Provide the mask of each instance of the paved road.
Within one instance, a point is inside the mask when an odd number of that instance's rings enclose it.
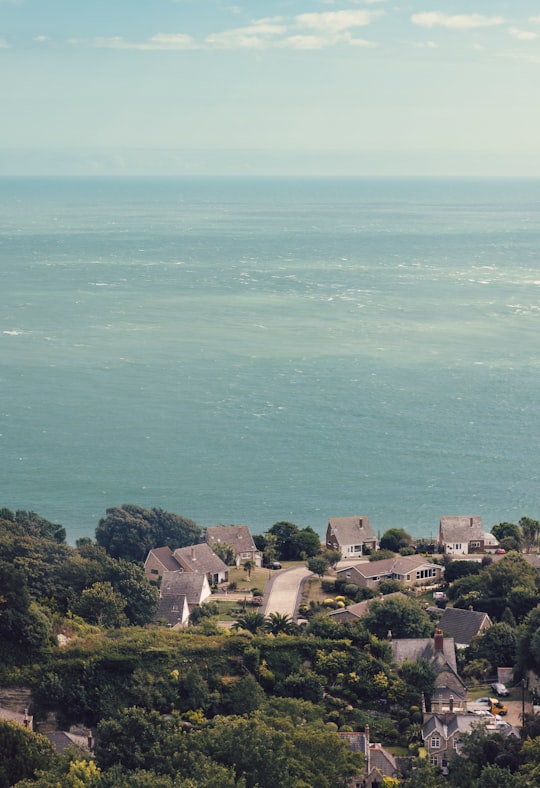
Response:
[[[271,578],[270,585],[270,590],[266,600],[264,609],[265,615],[276,612],[294,618],[298,597],[302,582],[306,578],[312,574],[306,567],[298,567],[288,570],[283,570],[279,571]]]

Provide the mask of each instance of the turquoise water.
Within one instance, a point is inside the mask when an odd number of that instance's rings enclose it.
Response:
[[[0,179],[0,506],[33,510],[67,527],[69,541],[92,532],[106,508],[126,502],[178,511],[203,525],[246,523],[260,533],[282,518],[323,531],[328,517],[365,514],[378,531],[399,525],[417,534],[436,534],[440,514],[479,514],[488,528],[498,521],[540,516],[538,459],[540,364],[540,180],[182,179],[73,179]]]

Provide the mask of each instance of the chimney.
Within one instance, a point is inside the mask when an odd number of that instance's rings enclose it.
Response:
[[[370,767],[370,730],[369,725],[366,725],[364,731],[366,746],[365,756],[366,760],[365,765],[366,771],[369,775]]]
[[[436,629],[434,637],[434,650],[437,652],[444,652],[444,638],[442,630]]]
[[[475,518],[471,517],[470,518],[470,526],[473,527],[473,519]]]
[[[25,728],[29,728],[30,726],[30,720],[28,714],[28,709],[26,708],[25,707],[24,714],[23,724]]]
[[[91,730],[88,730],[87,735],[87,745],[89,750],[91,751],[93,750],[94,742],[93,736]]]
[[[449,711],[452,713],[454,710],[454,699],[453,695],[450,695],[449,702]]]
[[[389,629],[387,633],[387,640],[392,641],[392,631]]]
[[[195,550],[194,546],[191,546],[191,559],[194,560],[195,560]]]

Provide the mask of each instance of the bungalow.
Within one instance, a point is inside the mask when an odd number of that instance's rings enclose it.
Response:
[[[494,548],[497,544],[492,534],[484,533],[481,517],[477,516],[444,516],[440,518],[438,543],[441,551],[451,555],[466,555],[470,553],[483,552],[487,547]]]
[[[377,588],[380,582],[384,580],[396,580],[407,587],[420,584],[424,585],[428,583],[438,582],[441,578],[443,570],[441,566],[433,563],[420,556],[394,556],[396,557],[375,561],[365,562],[340,569],[336,573],[338,578],[345,578],[349,582],[364,588]]]
[[[144,565],[145,574],[151,583],[158,585],[165,572],[183,572],[207,575],[209,583],[214,584],[227,582],[229,570],[227,566],[214,552],[207,542],[178,549],[173,552],[169,547],[161,547],[150,550]]]
[[[223,525],[207,528],[206,533],[206,542],[211,546],[217,543],[228,544],[233,548],[235,556],[235,563],[237,567],[245,563],[249,560],[253,561],[258,568],[262,565],[262,553],[258,551],[254,542],[248,526],[246,525]]]
[[[456,648],[461,649],[468,647],[474,637],[481,635],[492,623],[489,616],[485,612],[448,607],[443,612],[438,624],[439,628],[452,637],[454,640]]]
[[[358,620],[367,613],[371,604],[375,601],[377,601],[377,596],[345,607],[330,611],[328,615],[336,622],[345,623]],[[395,592],[382,597],[378,597],[378,602],[382,599],[386,600],[395,597],[407,598],[400,592]]]
[[[368,518],[364,516],[332,518],[327,524],[326,539],[326,545],[328,549],[340,552],[343,558],[360,557],[365,547],[371,551],[377,550],[377,540]]]

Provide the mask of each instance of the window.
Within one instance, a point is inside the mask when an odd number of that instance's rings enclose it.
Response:
[[[431,755],[430,758],[430,762],[433,766],[437,767],[438,765],[438,758],[437,756]]]
[[[151,574],[158,575],[159,573],[158,569],[151,569]]]
[[[362,549],[362,545],[355,545],[354,548],[354,552],[360,552]]]
[[[406,576],[406,580],[409,581],[410,581],[411,577],[410,574],[407,574]]]
[[[435,735],[433,736],[432,736],[430,744],[431,748],[436,749],[440,748],[440,737]]]

